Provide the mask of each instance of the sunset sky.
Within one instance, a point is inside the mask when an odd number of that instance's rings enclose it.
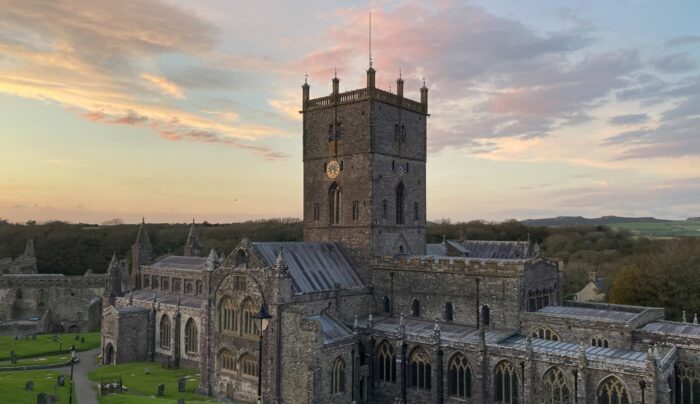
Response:
[[[363,87],[368,60],[368,10],[373,11],[373,52],[378,86],[389,91],[401,70],[409,97],[416,98],[424,76],[430,91],[430,117],[428,123],[428,220],[519,219],[565,215],[614,215],[683,218],[700,215],[700,1],[610,0],[569,2],[558,0],[406,1],[164,1],[148,0],[0,1],[0,217],[16,222],[54,220],[98,223],[108,220],[167,222],[199,221],[226,222],[268,217],[300,217],[302,208],[301,85],[307,72],[313,98],[329,94],[335,68],[343,91]]]

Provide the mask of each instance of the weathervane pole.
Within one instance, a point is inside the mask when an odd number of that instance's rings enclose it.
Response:
[[[371,40],[372,36],[372,17],[371,19],[372,14],[370,10],[369,15],[369,67],[372,68],[372,48],[371,44],[372,44]]]

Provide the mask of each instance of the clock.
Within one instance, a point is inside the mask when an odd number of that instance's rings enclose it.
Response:
[[[326,173],[329,178],[333,179],[337,177],[339,175],[340,171],[340,167],[339,163],[335,160],[331,160],[326,166]]]

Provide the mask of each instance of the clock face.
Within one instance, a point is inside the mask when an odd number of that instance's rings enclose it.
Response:
[[[329,178],[333,179],[337,177],[339,175],[340,171],[340,166],[338,162],[334,160],[332,160],[327,164],[326,169],[326,173]]]

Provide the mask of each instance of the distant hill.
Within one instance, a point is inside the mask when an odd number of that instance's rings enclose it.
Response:
[[[605,216],[598,218],[587,218],[580,216],[559,216],[559,217],[523,220],[521,223],[527,226],[554,227],[599,226],[606,226],[617,229],[624,229],[636,235],[650,237],[684,237],[689,236],[696,237],[700,237],[700,220],[697,218],[689,218],[686,220],[675,220],[659,219],[652,217],[633,217]]]

